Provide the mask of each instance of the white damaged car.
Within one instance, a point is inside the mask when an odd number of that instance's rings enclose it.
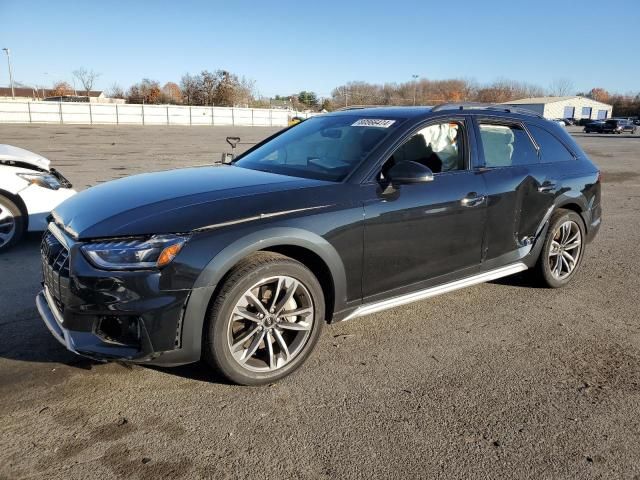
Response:
[[[0,252],[17,243],[26,231],[44,231],[47,227],[47,215],[62,202],[76,193],[69,181],[53,168],[50,168],[50,161],[38,154],[13,146],[0,144]]]

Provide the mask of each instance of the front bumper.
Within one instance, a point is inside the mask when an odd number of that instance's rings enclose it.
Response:
[[[203,319],[203,315],[214,287],[197,289],[193,291],[192,300],[185,312],[185,321],[183,325],[183,344],[181,348],[163,351],[154,351],[147,334],[146,348],[139,349],[109,344],[93,333],[70,330],[64,327],[64,318],[46,286],[36,297],[36,305],[43,322],[54,338],[70,351],[78,355],[98,361],[117,361],[160,366],[179,366],[199,361],[201,357],[201,338]]]
[[[46,287],[36,296],[36,305],[40,315],[48,329],[54,337],[58,341],[70,351],[76,354],[100,361],[115,360],[135,360],[138,352],[135,349],[104,345],[102,341],[96,336],[87,332],[74,332],[63,327],[64,319],[47,287]]]
[[[162,276],[173,276],[169,271],[138,271],[114,272],[97,269],[87,261],[79,250],[80,246],[53,225],[43,238],[41,251],[43,271],[43,290],[36,296],[36,305],[45,324],[54,337],[71,352],[93,359],[104,361],[114,360],[157,365],[178,365],[194,362],[200,359],[202,323],[212,289],[183,289],[173,290],[164,288]]]

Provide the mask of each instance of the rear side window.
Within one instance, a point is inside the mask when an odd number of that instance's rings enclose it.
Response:
[[[554,136],[549,132],[542,128],[529,124],[528,127],[537,144],[540,148],[541,156],[541,161],[545,163],[560,162],[574,160],[574,157],[568,149]]]
[[[485,166],[493,168],[535,164],[539,162],[537,151],[527,133],[520,125],[516,124],[508,125],[484,123],[480,123],[479,127],[481,140],[483,148],[485,160]]]

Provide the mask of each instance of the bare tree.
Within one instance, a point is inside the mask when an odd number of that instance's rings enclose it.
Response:
[[[180,83],[180,87],[182,92],[183,98],[183,102],[188,105],[192,105],[198,103],[199,91],[199,84],[198,77],[194,75],[186,74],[183,75]]]
[[[213,73],[205,70],[200,73],[198,81],[199,94],[203,105],[210,105],[219,104],[220,102],[216,101],[216,91],[221,81],[222,72],[218,71]]]
[[[107,96],[111,98],[125,99],[125,93],[121,86],[115,82],[107,91]]]
[[[233,100],[234,105],[238,105],[247,106],[252,102],[255,96],[255,80],[248,79],[243,76],[239,79],[236,78],[236,82],[234,91]]]
[[[83,86],[86,91],[86,96],[89,97],[95,81],[100,75],[92,70],[88,70],[82,67],[72,72],[74,77],[78,79]]]
[[[237,78],[229,72],[224,70],[217,70],[216,73],[217,82],[214,93],[215,104],[222,106],[234,106],[235,89],[237,82]]]
[[[332,92],[332,98],[335,104],[344,106],[353,105],[379,105],[385,103],[385,97],[382,86],[362,81],[353,81],[335,88]]]
[[[575,89],[573,81],[567,78],[559,78],[552,81],[549,87],[549,92],[551,96],[567,96],[572,95],[575,91]]]

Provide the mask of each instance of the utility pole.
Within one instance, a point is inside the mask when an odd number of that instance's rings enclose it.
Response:
[[[10,56],[10,49],[8,48],[3,48],[7,56],[8,65],[9,71],[10,83],[12,94],[12,99],[16,100],[15,99],[15,95],[13,77],[12,66]]]
[[[348,107],[348,91],[346,86],[344,87],[345,103],[345,107]]]
[[[416,103],[417,83],[418,74],[413,74],[412,76],[414,85],[413,104],[415,107]]]

